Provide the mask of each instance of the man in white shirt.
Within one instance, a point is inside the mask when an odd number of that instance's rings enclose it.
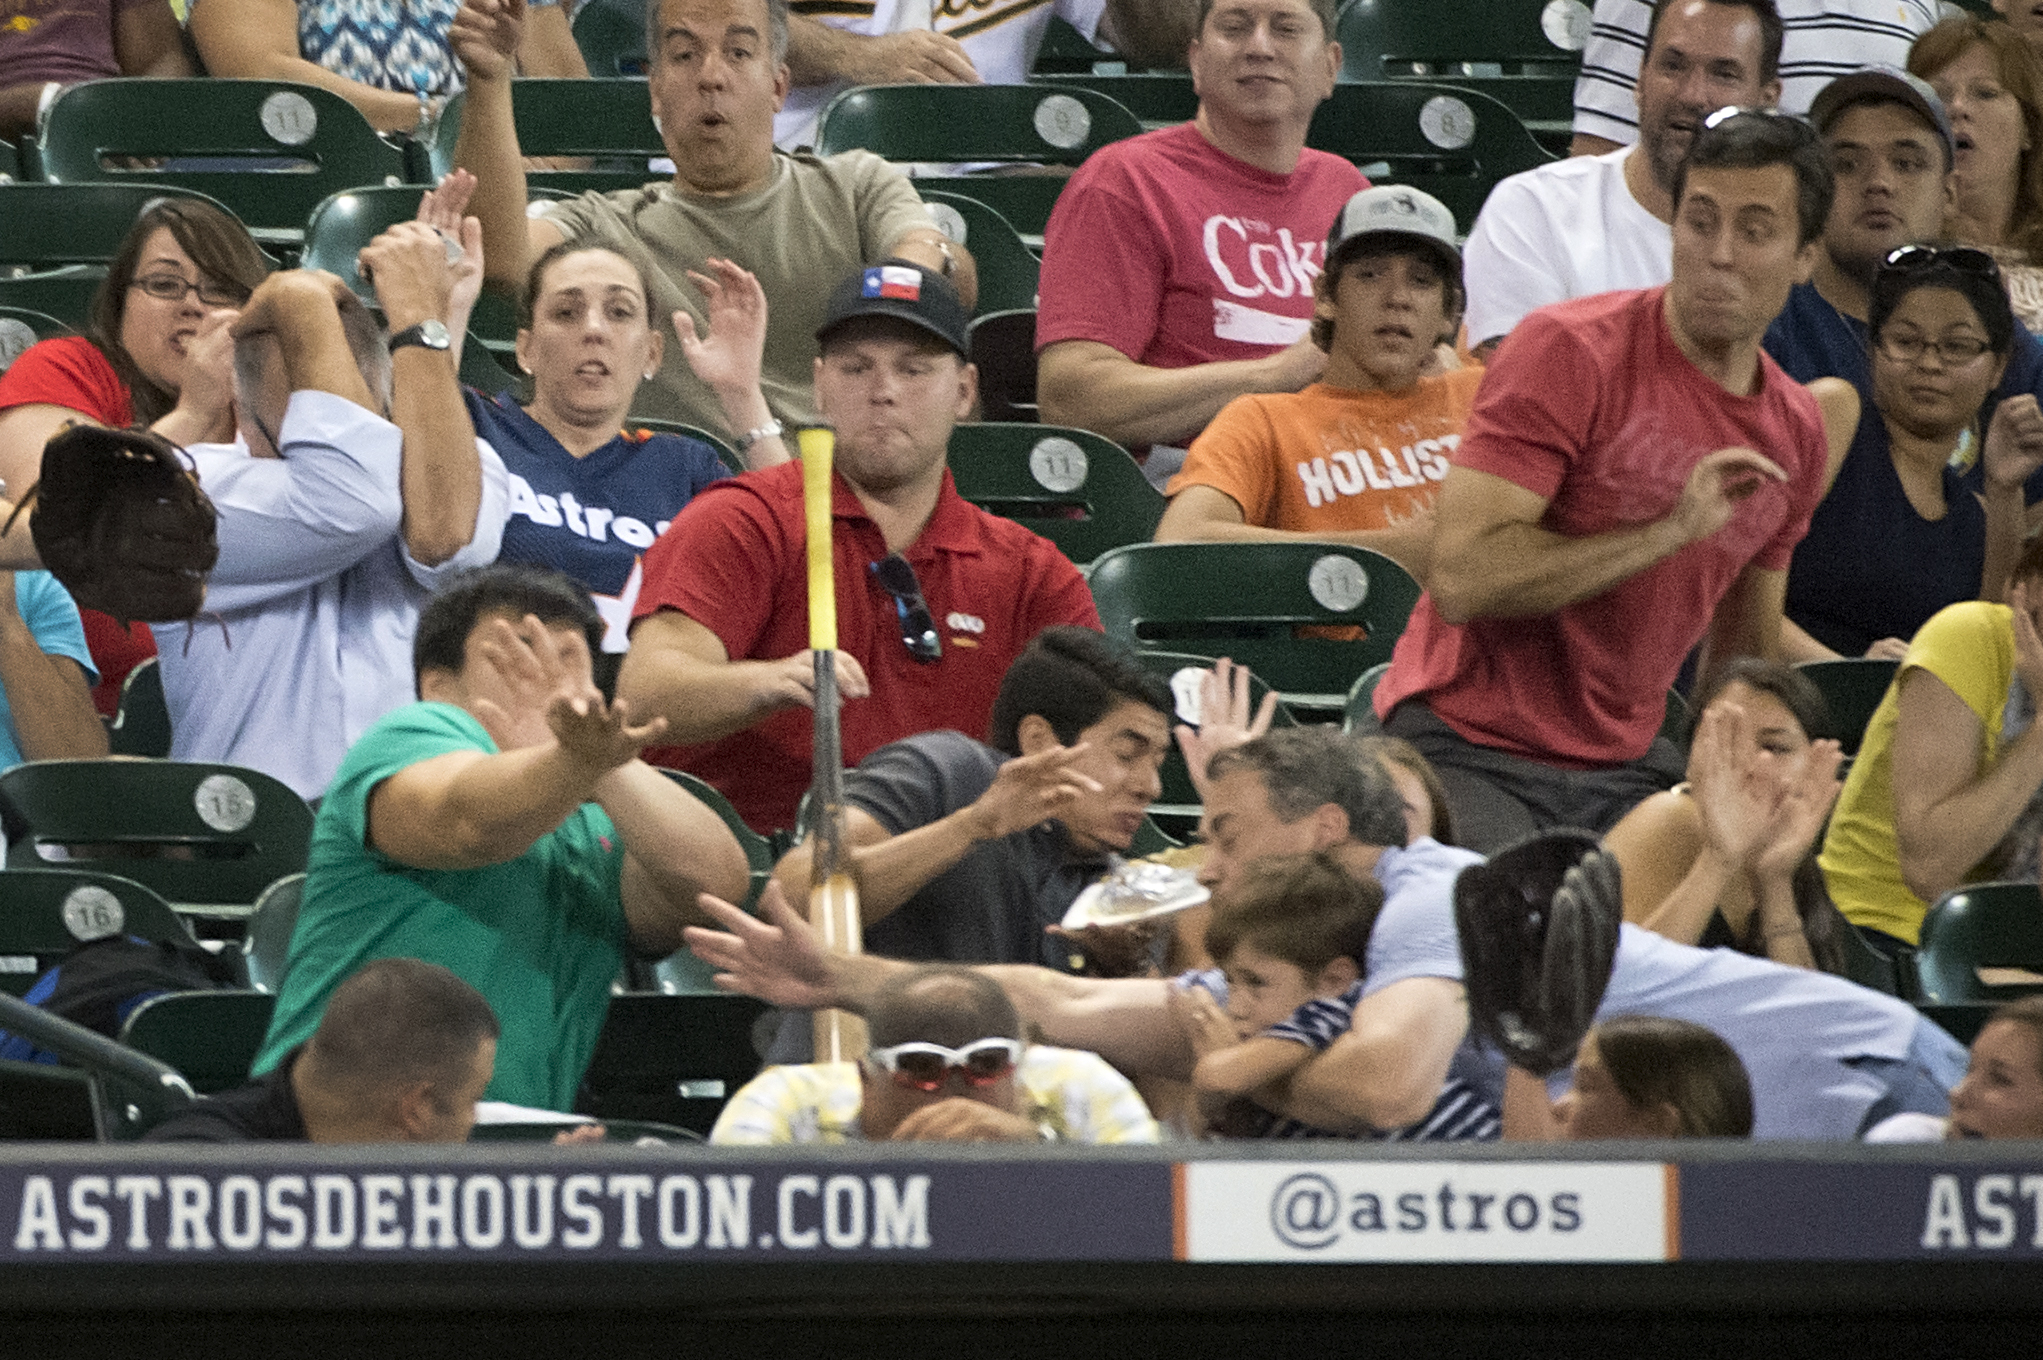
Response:
[[[1637,90],[1641,127],[1638,145],[1593,157],[1571,158],[1511,177],[1498,184],[1486,201],[1464,250],[1468,338],[1482,357],[1531,310],[1574,297],[1664,284],[1670,277],[1674,173],[1703,117],[1724,106],[1768,106],[1778,101],[1782,29],[1774,0],[1667,0],[1655,10]]]
[[[1866,65],[1904,67],[1911,42],[1938,20],[1938,0],[1777,0],[1783,27],[1780,107],[1787,113],[1806,114],[1818,92],[1834,78]],[[1574,155],[1601,155],[1637,141],[1639,116],[1634,93],[1654,6],[1646,0],[1596,0],[1592,27],[1574,94]],[[2029,0],[1995,0],[1995,8],[2027,9]]]

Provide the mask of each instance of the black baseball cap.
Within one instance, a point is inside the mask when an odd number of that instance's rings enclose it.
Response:
[[[969,314],[953,285],[938,273],[905,260],[891,259],[862,269],[843,280],[832,293],[823,322],[815,334],[820,343],[844,323],[858,317],[883,316],[904,321],[936,336],[963,358],[969,357]]]

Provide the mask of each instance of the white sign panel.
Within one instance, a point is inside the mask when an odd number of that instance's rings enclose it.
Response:
[[[1205,1162],[1184,1165],[1181,1259],[1200,1262],[1459,1262],[1657,1261],[1671,1259],[1668,1224],[1669,1172],[1663,1164],[1530,1162],[1325,1162],[1311,1163]]]

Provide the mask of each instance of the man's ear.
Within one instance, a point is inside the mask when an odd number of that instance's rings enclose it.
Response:
[[[431,1082],[420,1078],[400,1088],[391,1098],[391,1116],[404,1141],[418,1142],[427,1140],[436,1124],[438,1114]]]
[[[1310,814],[1314,823],[1314,849],[1325,850],[1344,843],[1350,839],[1350,823],[1347,813],[1336,804],[1326,803],[1321,805]]]
[[[429,667],[419,674],[417,685],[420,700],[458,704],[460,696],[465,692],[456,673],[440,667]]]
[[[1061,744],[1051,724],[1040,715],[1028,714],[1019,721],[1017,732],[1017,742],[1021,755],[1030,756]]]

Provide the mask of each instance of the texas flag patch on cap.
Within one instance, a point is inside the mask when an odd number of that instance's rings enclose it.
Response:
[[[868,298],[887,298],[918,302],[922,282],[920,272],[912,267],[884,265],[865,269],[861,294]]]

